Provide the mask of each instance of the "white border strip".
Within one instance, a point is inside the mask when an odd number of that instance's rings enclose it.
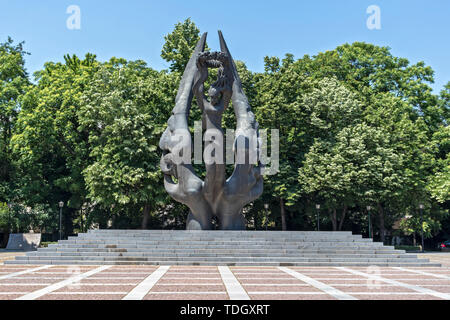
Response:
[[[178,295],[176,294],[183,295],[210,295],[214,294],[219,295],[225,295],[228,293],[224,291],[188,291],[184,292],[180,291],[165,291],[167,292],[161,291],[157,291],[159,292],[150,292],[147,294],[152,295]]]
[[[368,278],[371,280],[379,281],[391,284],[409,289],[423,294],[430,295],[443,299],[450,300],[450,294],[443,293],[439,292],[426,288],[420,287],[420,286],[403,283],[398,281],[386,278],[373,274],[369,274],[344,267],[336,267],[337,269],[351,273],[360,276]]]
[[[122,300],[142,300],[148,293],[151,289],[169,269],[171,266],[161,266],[153,272],[125,296]]]
[[[407,272],[415,273],[428,276],[439,278],[443,279],[450,280],[450,276],[443,275],[439,274],[436,274],[425,272],[418,270],[408,269],[400,267],[394,267],[395,269]]]
[[[17,272],[8,274],[6,275],[0,276],[0,280],[8,279],[14,277],[30,273],[51,267],[51,265],[44,265],[46,266],[42,266],[35,268],[29,269],[22,271]]]
[[[327,293],[323,292],[297,292],[289,291],[291,292],[276,291],[272,292],[268,291],[262,291],[260,292],[257,291],[253,292],[248,292],[251,294],[255,294],[255,295],[259,294],[264,295],[324,295]],[[385,296],[394,295],[392,296],[399,295],[425,295],[419,292],[352,292],[352,294],[359,295],[371,295],[369,296],[376,295]]]
[[[316,288],[340,300],[358,300],[358,299],[344,292],[337,289],[326,284],[309,277],[296,271],[290,269],[286,267],[278,267],[278,269]]]
[[[230,269],[226,266],[218,266],[218,269],[220,273],[223,282],[226,288],[226,290],[229,296],[230,300],[250,300],[250,298],[247,293]]]
[[[84,273],[79,274],[62,281],[56,283],[44,288],[27,294],[14,300],[34,300],[42,296],[50,293],[66,286],[80,281],[92,275],[107,269],[111,267],[110,265],[108,266],[102,266],[89,271]]]

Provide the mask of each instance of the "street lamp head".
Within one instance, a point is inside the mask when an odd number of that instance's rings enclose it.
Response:
[[[321,206],[320,204],[316,204],[316,209],[319,210]]]
[[[422,209],[424,209],[424,205],[423,204],[419,204],[419,208]]]
[[[62,201],[59,202],[59,206],[61,209],[64,205],[64,202]]]
[[[266,210],[269,209],[269,205],[270,204],[266,203],[265,202],[264,207]]]
[[[370,211],[372,207],[370,206],[365,207],[367,208],[367,211]]]

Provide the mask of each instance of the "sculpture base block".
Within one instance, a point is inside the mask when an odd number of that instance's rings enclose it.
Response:
[[[9,237],[7,245],[6,250],[14,250],[35,251],[39,247],[41,240],[41,234],[39,233],[18,233],[16,234],[10,234]]]

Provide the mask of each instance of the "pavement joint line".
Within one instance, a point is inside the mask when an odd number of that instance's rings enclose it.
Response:
[[[269,295],[322,295],[327,294],[324,292],[306,292],[298,291],[300,292],[288,291],[285,292],[281,291],[251,291],[253,292],[248,293],[254,295],[258,294]],[[352,292],[352,294],[359,295],[425,295],[425,294],[418,292]]]
[[[391,284],[409,289],[423,294],[430,295],[443,299],[450,300],[450,294],[443,293],[439,292],[426,288],[416,285],[409,284],[397,281],[392,279],[386,278],[373,274],[369,274],[344,267],[335,267],[338,269],[344,271],[357,275],[365,277],[371,280],[379,281]],[[438,278],[433,280],[439,280]],[[416,280],[421,280],[420,278]]]
[[[102,266],[91,270],[71,277],[65,280],[56,283],[39,290],[29,293],[14,300],[34,300],[42,296],[50,293],[64,287],[73,283],[78,282],[90,276],[105,270],[112,266]]]
[[[117,280],[141,280],[144,278],[142,277],[91,277],[90,280]],[[23,280],[51,280],[66,279],[66,277],[18,277],[14,279]]]
[[[312,285],[306,284],[301,283],[299,284],[291,284],[293,283],[288,284],[270,283],[263,284],[259,283],[254,284],[252,283],[243,283],[244,286],[278,286],[282,287],[286,286],[305,287],[309,287]]]
[[[0,287],[5,286],[47,286],[53,284],[51,283],[35,283],[37,284],[29,283],[2,283],[1,282]]]
[[[307,283],[316,288],[340,300],[358,300],[358,299],[349,294],[339,290],[331,286],[316,280],[298,272],[290,269],[286,267],[277,267],[281,270],[295,278]]]
[[[235,276],[228,266],[219,266],[218,269],[227,292],[230,300],[250,300],[250,298],[245,290]]]
[[[39,270],[46,269],[51,267],[51,265],[47,265],[39,267],[16,272],[12,273],[6,275],[0,276],[0,280],[2,280],[11,278],[19,276],[25,274],[34,272]]]
[[[184,291],[185,292],[179,291],[156,291],[152,292],[147,293],[151,295],[170,294],[188,294],[201,295],[220,294],[227,294],[227,292],[225,291]]]
[[[394,267],[395,269],[403,271],[410,272],[427,276],[429,276],[443,279],[450,280],[450,276],[443,275],[420,271],[418,270],[412,270],[400,267]]]
[[[186,274],[190,275],[201,274],[217,274],[217,270],[216,272],[201,272],[203,271],[195,272],[183,272],[171,271],[166,273],[169,275],[170,274]]]
[[[260,294],[265,295],[327,295],[327,293],[325,292],[307,292],[301,291],[297,292],[293,291],[252,291],[248,293],[254,295]]]
[[[362,295],[427,295],[427,294],[419,292],[353,292],[353,294]]]
[[[235,275],[245,275],[250,274],[248,275],[252,274],[265,275],[267,274],[268,275],[282,275],[285,273],[278,271],[280,272],[234,272]]]
[[[163,277],[165,273],[169,270],[170,266],[161,266],[154,271],[125,296],[122,300],[142,300],[149,292],[156,283]]]
[[[403,281],[420,281],[424,280],[427,281],[440,281],[440,279],[436,279],[422,278],[418,279],[414,278],[395,278],[397,279],[392,279],[390,280]],[[366,279],[345,278],[343,278],[337,277],[339,278],[315,278],[313,279],[320,280],[343,280],[362,281],[366,281]],[[245,278],[248,279],[253,279],[251,278]],[[255,279],[257,278],[252,278]],[[387,277],[386,279],[388,279]]]
[[[63,275],[67,275],[67,272],[33,272],[33,275],[47,275],[52,274],[59,275],[59,274]],[[144,275],[148,275],[148,272],[142,273],[127,272],[113,273],[109,272],[105,272],[101,274],[105,274],[111,275],[118,274],[127,274],[140,275],[140,274]]]
[[[0,295],[23,295],[27,293],[28,292],[0,292]]]
[[[48,286],[53,284],[51,283],[35,283],[37,284],[29,283],[0,283],[0,287],[3,286]],[[124,284],[110,283],[112,284],[104,283],[79,283],[80,286],[126,286],[135,285],[133,284]]]
[[[194,280],[192,279],[199,280],[220,280],[223,278],[217,278],[201,277],[197,278],[189,277],[165,277],[164,280]]]
[[[239,280],[270,280],[275,279],[272,277],[239,277]],[[277,277],[276,280],[292,280],[292,277]]]
[[[302,272],[302,274],[309,275],[323,275],[332,276],[336,276],[349,275],[346,273],[314,273]],[[391,276],[400,275],[404,275],[404,273],[386,273],[382,272],[384,276],[385,275],[393,275]]]
[[[221,286],[224,284],[222,283],[158,283],[158,286]]]
[[[51,295],[123,295],[129,293],[127,292],[114,292],[108,291],[110,292],[54,292],[48,293]]]
[[[274,286],[284,287],[288,286],[297,287],[308,287],[311,285],[307,284],[257,284],[247,284],[246,282],[245,286]],[[367,286],[366,282],[365,284],[327,284],[329,285],[335,287],[333,286],[350,287],[365,287]],[[385,287],[396,287],[396,285],[388,284],[381,284],[376,286]],[[425,285],[429,286],[450,287],[450,285]]]
[[[367,283],[363,283],[365,284],[330,284],[328,285],[334,286],[353,287],[366,287],[367,285]],[[433,285],[427,284],[423,285],[422,283],[422,286],[426,286],[445,287],[450,287],[450,285],[446,285],[432,284]],[[397,287],[396,285],[392,284],[377,284],[377,286],[384,287]]]

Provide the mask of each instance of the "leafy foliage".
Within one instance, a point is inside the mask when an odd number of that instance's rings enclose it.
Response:
[[[22,96],[26,91],[29,85],[28,75],[25,69],[25,62],[24,58],[27,53],[23,50],[23,42],[15,45],[12,39],[8,38],[6,42],[0,44],[0,202],[4,202],[10,200],[13,196],[15,167],[11,155],[11,151],[10,142],[12,134],[20,109]]]
[[[170,71],[182,73],[186,66],[197,43],[200,38],[199,33],[200,32],[196,25],[188,18],[183,22],[177,23],[172,33],[169,34],[164,37],[165,41],[161,54],[161,57],[168,62],[171,63],[170,67]]]
[[[176,89],[174,85],[173,77],[164,72],[157,72],[146,67],[143,61],[129,62],[122,60],[113,59],[101,67],[89,87],[85,92],[82,105],[78,113],[80,124],[79,130],[90,132],[89,138],[90,148],[90,163],[83,172],[89,193],[89,198],[97,203],[107,207],[115,205],[124,206],[128,205],[149,206],[155,209],[164,202],[166,196],[160,185],[162,178],[159,168],[160,156],[157,147],[160,135],[163,130],[163,116],[171,111],[171,95]]]
[[[368,227],[367,204],[374,208],[376,232],[380,238],[398,233],[414,236],[423,229],[429,238],[447,226],[450,191],[449,133],[450,81],[439,95],[433,93],[429,84],[433,82],[433,70],[423,62],[411,64],[407,59],[393,56],[389,48],[356,41],[327,51],[297,59],[290,53],[282,57],[264,57],[265,68],[263,73],[250,72],[243,62],[235,61],[243,86],[261,128],[278,129],[280,134],[280,170],[278,174],[265,177],[263,196],[243,209],[250,228],[316,229],[315,203],[321,204],[320,221],[322,229],[351,229],[360,233]],[[166,36],[161,55],[170,65],[169,70],[155,71],[142,61],[127,61],[118,57],[100,63],[92,53],[82,59],[66,54],[64,63],[47,62],[37,74],[35,84],[31,83],[24,67],[25,52],[22,43],[15,45],[10,38],[0,46],[0,228],[26,231],[30,228],[51,232],[56,230],[57,203],[64,200],[64,233],[81,232],[92,226],[119,228],[153,227],[158,228],[183,228],[186,216],[185,208],[169,199],[163,188],[159,166],[160,154],[157,144],[172,110],[180,77],[200,36],[200,30],[189,18],[175,25],[174,30]],[[236,121],[231,107],[223,115],[223,127],[233,128]],[[200,119],[201,112],[194,102],[189,122]],[[422,223],[418,209],[420,203],[425,204]],[[208,83],[212,82],[216,73],[210,72]],[[269,204],[269,213],[264,210],[264,203]],[[203,166],[197,165],[196,170],[203,171]],[[12,209],[6,203],[16,203]]]

